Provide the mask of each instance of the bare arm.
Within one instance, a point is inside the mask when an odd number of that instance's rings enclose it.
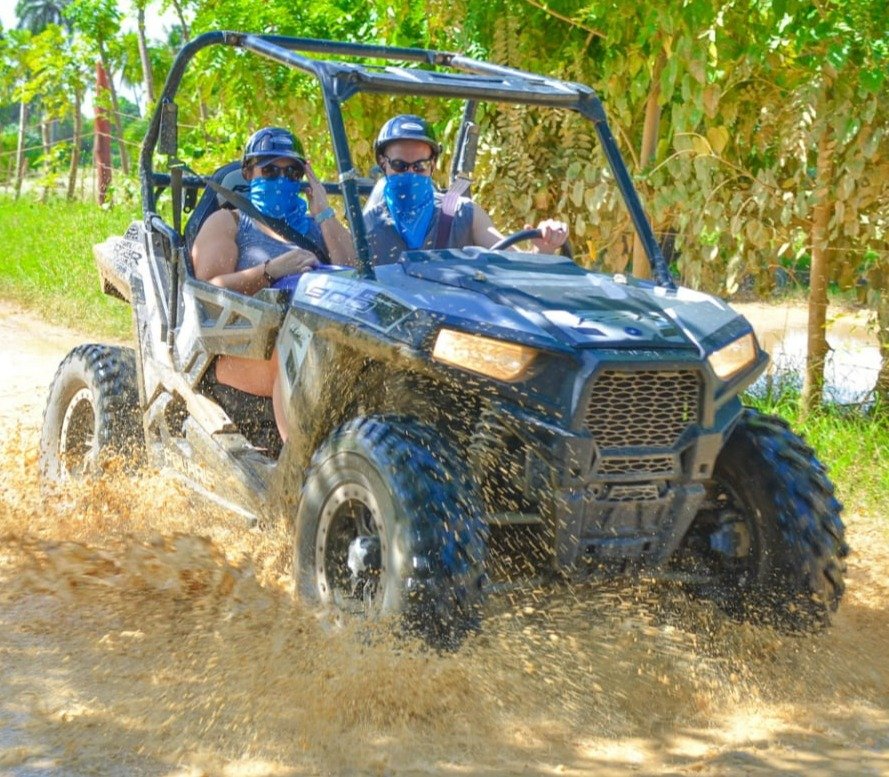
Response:
[[[239,277],[243,274],[235,272],[238,256],[238,250],[236,242],[237,226],[237,213],[222,208],[211,214],[204,223],[195,239],[192,250],[192,256],[196,278],[227,288],[246,293],[253,293],[261,286],[257,283],[249,284],[251,279]]]
[[[536,228],[541,231],[542,237],[531,241],[533,245],[532,253],[556,253],[567,239],[568,232],[567,223],[551,219],[547,219],[540,222]],[[490,217],[479,205],[473,204],[472,238],[475,245],[489,248],[504,237],[494,226]],[[524,229],[531,229],[532,225],[526,224]]]
[[[504,237],[494,226],[489,214],[481,207],[473,203],[473,214],[471,231],[473,244],[486,248],[489,248]]]
[[[324,220],[319,226],[321,230],[328,253],[333,262],[354,265],[355,261],[355,252],[350,234],[343,224],[335,217]],[[306,175],[309,186],[307,193],[311,215],[316,216],[329,206],[328,198],[322,184],[314,172],[310,164],[306,161]]]
[[[264,265],[260,265],[236,271],[238,252],[236,240],[237,222],[231,211],[221,210],[212,214],[203,225],[196,238],[192,250],[192,255],[196,277],[217,286],[250,295],[269,285],[265,273],[275,279],[291,274],[302,272],[318,265],[318,259],[310,252],[297,247],[272,259]]]

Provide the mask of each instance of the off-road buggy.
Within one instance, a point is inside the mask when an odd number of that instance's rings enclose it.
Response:
[[[568,580],[602,571],[676,578],[736,616],[767,617],[792,628],[826,623],[843,592],[844,529],[831,482],[810,448],[780,420],[743,407],[738,395],[762,373],[768,361],[747,321],[719,299],[674,285],[593,88],[443,52],[216,31],[189,42],[175,60],[143,145],[140,161],[143,219],[94,248],[103,288],[133,306],[135,348],[83,345],[68,354],[52,384],[42,432],[41,468],[47,478],[62,479],[91,470],[103,454],[137,443],[153,464],[168,468],[206,497],[253,520],[291,523],[296,587],[305,599],[372,616],[389,614],[436,645],[456,644],[477,622],[489,582],[488,546],[494,539],[521,571]],[[532,104],[575,112],[590,120],[651,265],[653,281],[590,272],[567,258],[505,250],[525,234],[512,235],[494,249],[408,251],[394,264],[374,267],[362,219],[362,201],[373,185],[352,164],[341,107],[360,92],[462,99],[465,103],[451,177],[472,173],[478,101]],[[189,252],[195,233],[220,201],[203,179],[184,170],[177,157],[176,91],[186,66],[198,51],[213,44],[244,49],[315,76],[322,90],[339,178],[325,187],[341,198],[358,256],[358,267],[306,273],[291,291],[268,289],[249,297],[195,279]],[[289,436],[282,448],[266,401],[233,396],[206,379],[218,354],[267,359],[275,346],[283,379]],[[158,197],[169,187],[173,223],[159,216]],[[154,171],[155,152],[167,156],[168,172]],[[183,229],[183,204],[194,206]]]

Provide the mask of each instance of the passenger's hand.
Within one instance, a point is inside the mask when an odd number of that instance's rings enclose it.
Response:
[[[322,184],[316,175],[310,163],[307,160],[305,164],[306,177],[309,187],[306,193],[309,206],[309,211],[312,216],[319,214],[329,206],[327,194]]]
[[[269,275],[276,279],[291,275],[305,272],[318,267],[320,262],[313,252],[300,248],[294,248],[282,254],[270,261],[267,268]]]
[[[564,222],[553,219],[547,219],[540,222],[536,227],[542,234],[541,238],[532,240],[532,242],[540,253],[552,254],[556,253],[566,241],[568,237],[568,225]],[[534,228],[529,224],[524,227],[527,229]]]

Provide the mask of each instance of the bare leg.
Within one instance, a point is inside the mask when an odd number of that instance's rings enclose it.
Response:
[[[271,359],[267,360],[246,359],[241,357],[229,356],[220,356],[216,363],[216,378],[218,382],[258,396],[272,396],[273,388],[277,374],[277,354],[273,353]]]
[[[273,384],[272,395],[273,409],[278,430],[283,442],[287,441],[287,432],[286,419],[284,411],[284,404],[282,394],[281,381],[278,375]],[[278,354],[274,353],[272,359],[277,364],[276,358]]]

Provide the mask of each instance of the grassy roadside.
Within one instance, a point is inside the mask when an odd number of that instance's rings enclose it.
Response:
[[[0,196],[0,296],[21,303],[51,322],[109,337],[127,337],[131,332],[130,310],[128,306],[101,293],[92,253],[92,245],[112,235],[122,235],[128,225],[137,215],[135,210],[123,207],[105,211],[93,204],[55,200],[40,204],[29,198],[17,200]]]
[[[132,333],[128,306],[101,293],[92,256],[91,245],[110,235],[122,235],[126,227],[137,215],[135,208],[125,207],[104,211],[89,203],[69,203],[57,200],[41,205],[26,197],[16,202],[7,197],[0,197],[0,240],[5,249],[0,260],[0,297],[16,301],[33,310],[49,321],[105,337],[126,338]],[[752,401],[758,408],[785,417],[807,440],[827,467],[849,512],[864,511],[877,515],[889,501],[889,423],[829,410],[803,420],[799,417],[795,395],[787,394],[779,397]]]
[[[804,418],[799,413],[798,393],[789,392],[783,395],[763,399],[748,397],[747,403],[765,412],[780,416],[788,421],[796,433],[802,436],[815,451],[820,461],[827,467],[829,475],[837,487],[839,497],[845,506],[847,515],[862,512],[881,517],[889,500],[889,419],[885,415],[875,418],[829,406],[822,411]]]

